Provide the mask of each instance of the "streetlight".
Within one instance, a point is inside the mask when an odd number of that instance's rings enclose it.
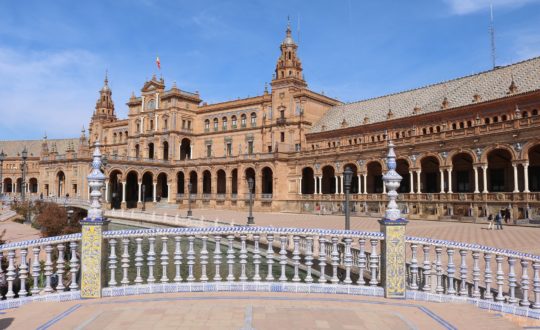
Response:
[[[143,194],[142,199],[143,199],[142,202],[143,203],[142,206],[142,211],[145,211],[145,198],[146,200],[145,193],[146,187],[143,183],[142,188],[142,196]]]
[[[248,225],[254,225],[254,218],[252,214],[253,195],[254,181],[252,177],[247,178],[249,193],[249,214],[247,218],[248,221],[247,222]]]
[[[3,200],[3,193],[4,189],[3,182],[2,174],[3,166],[3,161],[5,160],[6,156],[6,155],[2,150],[0,153],[0,201]]]
[[[350,191],[353,172],[349,166],[347,166],[344,171],[344,178],[345,198],[346,196],[345,203],[345,230],[350,230],[350,214],[349,199],[349,195]]]
[[[191,200],[192,184],[190,181],[188,184],[188,208],[187,217],[192,217],[191,202]]]
[[[22,167],[21,169],[22,173],[21,192],[21,199],[23,203],[25,202],[25,198],[26,180],[26,162],[28,153],[26,148],[25,146],[21,154],[22,156]]]
[[[67,212],[67,215],[68,225],[72,224],[71,223],[72,217],[74,212],[73,209],[69,209]]]

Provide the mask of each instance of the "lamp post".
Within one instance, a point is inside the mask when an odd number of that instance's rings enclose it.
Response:
[[[254,218],[252,214],[253,195],[254,181],[252,177],[247,178],[249,193],[249,214],[247,218],[247,224],[250,225],[254,225]]]
[[[188,184],[188,208],[187,217],[192,217],[191,200],[192,187],[192,183],[190,181]]]
[[[143,183],[142,188],[142,211],[145,211],[145,200],[146,198],[145,193],[146,187]]]
[[[3,175],[3,162],[6,156],[6,155],[2,150],[0,153],[0,201],[3,200],[3,193],[4,189],[3,180],[2,173]]]
[[[25,198],[26,180],[26,165],[27,155],[28,153],[26,147],[25,147],[22,152],[21,155],[22,161],[22,165],[21,172],[22,170],[21,190],[21,199],[23,203],[25,202]]]
[[[344,171],[343,176],[344,174],[344,179],[345,201],[345,230],[350,230],[350,212],[349,201],[350,195],[349,197],[350,191],[353,172],[349,166],[347,166]]]
[[[67,215],[68,225],[72,224],[71,223],[72,217],[74,212],[73,209],[69,209],[67,212]]]

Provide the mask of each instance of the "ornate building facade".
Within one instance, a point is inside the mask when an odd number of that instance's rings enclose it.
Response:
[[[203,102],[198,92],[183,91],[175,85],[167,89],[163,79],[154,77],[143,85],[139,95],[133,94],[127,103],[129,110],[128,119],[117,119],[107,77],[96,104],[87,135],[83,131],[79,139],[0,142],[8,156],[4,164],[3,191],[9,194],[21,189],[18,151],[26,145],[30,153],[26,190],[35,194],[88,197],[88,189],[85,178],[89,170],[91,145],[99,140],[108,159],[105,171],[108,178],[105,195],[112,208],[136,208],[145,201],[157,206],[186,207],[190,187],[193,202],[201,207],[243,208],[247,206],[247,178],[254,178],[255,210],[331,213],[340,211],[344,198],[343,170],[348,165],[354,172],[351,189],[355,213],[378,214],[383,213],[386,198],[382,178],[387,140],[391,138],[396,146],[398,172],[404,179],[400,188],[400,207],[412,218],[450,218],[473,219],[504,208],[511,208],[514,218],[535,217],[540,206],[540,115],[540,57],[481,73],[411,90],[348,104],[309,90],[295,44],[287,27],[271,84],[260,96],[209,105]]]

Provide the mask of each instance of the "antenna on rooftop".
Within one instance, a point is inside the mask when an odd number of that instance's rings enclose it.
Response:
[[[496,67],[496,57],[495,38],[494,22],[493,11],[493,5],[491,2],[490,7],[490,28],[491,48],[492,66],[494,70]]]

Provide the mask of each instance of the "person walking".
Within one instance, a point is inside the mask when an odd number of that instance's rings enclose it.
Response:
[[[490,213],[487,219],[489,224],[488,225],[488,230],[492,230],[496,228],[494,228],[493,215],[491,214]]]
[[[497,229],[503,230],[502,223],[502,218],[500,210],[495,217],[495,218],[496,229],[499,230]]]
[[[511,219],[511,215],[510,210],[509,208],[506,208],[505,213],[505,217],[504,215],[505,221],[506,225],[507,224],[509,223]]]

